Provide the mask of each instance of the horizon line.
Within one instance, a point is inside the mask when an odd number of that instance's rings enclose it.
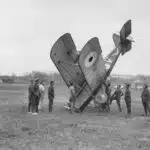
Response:
[[[12,75],[19,76],[23,76],[27,74],[30,74],[34,72],[38,72],[42,73],[51,74],[56,73],[60,74],[59,71],[45,71],[35,70],[33,71],[23,72],[19,73],[15,72],[7,73],[0,73],[0,76],[14,76]],[[149,75],[147,74],[139,74],[141,73],[137,74],[125,74],[113,73],[109,76],[150,76],[150,73]]]

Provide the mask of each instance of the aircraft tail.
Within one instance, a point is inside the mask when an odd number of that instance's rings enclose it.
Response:
[[[123,55],[130,50],[131,50],[132,42],[129,38],[128,40],[128,37],[131,33],[131,20],[128,20],[123,26],[120,31],[120,35],[116,34],[113,34],[113,38],[112,36],[115,46],[115,48],[107,55],[105,59],[105,63],[106,69],[109,69],[111,64],[113,63],[111,62],[114,62],[118,56],[119,52],[120,53]]]
[[[120,31],[120,50],[122,54],[123,55],[130,50],[131,50],[132,46],[132,42],[134,42],[128,38],[130,35],[132,31],[131,29],[133,29],[131,27],[132,23],[131,25],[131,20],[128,20],[123,26]]]

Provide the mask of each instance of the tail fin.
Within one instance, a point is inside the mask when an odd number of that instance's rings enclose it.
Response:
[[[124,44],[124,42],[129,35],[130,35],[132,31],[131,30],[131,20],[128,20],[123,26],[120,31],[120,36],[121,44]]]
[[[132,46],[132,41],[128,39],[128,38],[132,31],[131,28],[132,23],[131,25],[131,20],[128,20],[123,26],[121,30],[120,31],[120,46],[122,55],[123,55],[130,50],[131,50]]]

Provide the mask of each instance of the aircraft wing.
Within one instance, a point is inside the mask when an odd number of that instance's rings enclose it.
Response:
[[[79,59],[79,64],[86,79],[88,83],[92,90],[93,89],[94,89],[103,75],[105,71],[105,63],[101,54],[102,52],[98,39],[99,38],[95,38],[97,37],[93,38],[87,42],[81,51],[81,53]]]
[[[70,81],[73,82],[73,83],[75,87],[76,93],[80,92],[80,91],[82,87],[85,83],[85,81],[86,81],[82,72],[79,66],[75,62],[78,56],[78,51],[77,53],[76,47],[72,38],[70,34],[68,33],[67,33],[63,35],[56,41],[51,49],[50,56],[55,65],[60,73],[64,81],[65,81],[68,87],[70,85]]]
[[[79,64],[89,86],[90,86],[91,90],[94,90],[99,84],[106,71],[105,67],[105,63],[101,54],[102,52],[98,39],[99,38],[95,38],[97,37],[90,39],[85,45],[81,51],[79,59]],[[97,94],[96,98],[95,98],[97,102],[101,100],[102,103],[102,99],[99,97],[101,92],[102,93],[105,94],[105,90],[103,87],[100,89],[100,93]]]

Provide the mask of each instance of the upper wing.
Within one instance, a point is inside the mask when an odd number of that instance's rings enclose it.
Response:
[[[98,38],[95,37],[88,41],[81,51],[81,53],[79,59],[79,64],[86,79],[88,83],[92,90],[93,89],[97,86],[97,85],[101,79],[101,78],[105,72],[105,63],[101,54],[101,48],[99,43]]]
[[[79,92],[84,84],[85,83],[85,79],[83,73],[82,73],[80,68],[79,65],[76,65],[75,62],[78,56],[77,52],[76,47],[72,38],[70,34],[68,33],[67,33],[63,35],[56,41],[51,49],[50,56],[51,58],[67,85],[68,87],[70,84],[70,82],[74,82],[73,83],[75,87],[76,92]]]
[[[99,42],[97,37],[93,38],[87,42],[81,51],[81,53],[79,59],[79,64],[84,75],[88,84],[93,92],[97,87],[101,82],[102,79],[103,81],[103,77],[106,72],[105,65],[105,63],[101,54],[102,51]],[[95,95],[95,101],[98,101],[96,102],[101,103],[105,101],[106,99],[105,88],[102,86]],[[105,98],[102,98],[102,93]]]

